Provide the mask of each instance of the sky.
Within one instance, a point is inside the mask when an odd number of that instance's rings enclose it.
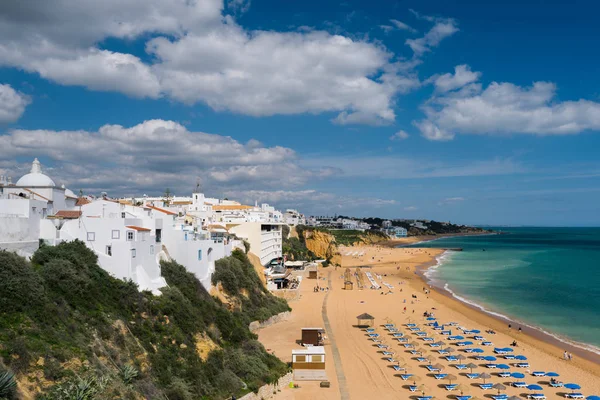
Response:
[[[34,156],[40,159],[45,173],[72,190],[96,195],[105,190],[110,196],[161,195],[167,189],[178,195],[189,195],[199,182],[206,195],[274,205],[282,209],[295,208],[308,215],[344,215],[432,219],[468,224],[562,226],[600,226],[600,53],[597,49],[600,27],[596,20],[600,7],[595,1],[357,0],[167,0],[56,0],[49,2],[8,0],[0,3],[0,173],[16,180],[28,171]]]

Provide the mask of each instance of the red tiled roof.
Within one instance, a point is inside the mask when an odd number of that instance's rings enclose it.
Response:
[[[151,229],[137,226],[125,226],[128,228],[138,231],[147,232],[151,231]]]
[[[177,215],[177,213],[167,210],[153,206],[149,205],[144,206],[146,207],[157,211],[164,213],[168,215]]]
[[[54,216],[54,217],[58,218],[67,219],[77,219],[81,217],[81,211],[63,210],[59,210],[61,211],[56,212]]]

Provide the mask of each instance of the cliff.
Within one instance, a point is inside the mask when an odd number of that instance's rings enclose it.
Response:
[[[58,400],[81,398],[91,400],[126,399],[221,399],[253,391],[287,373],[287,366],[274,356],[268,354],[249,329],[250,321],[265,321],[272,316],[290,310],[286,302],[269,294],[261,284],[253,266],[243,252],[236,250],[232,256],[216,261],[216,283],[223,300],[235,305],[234,310],[218,298],[210,296],[194,275],[174,261],[161,263],[162,274],[169,286],[161,289],[163,295],[155,296],[148,292],[140,292],[134,284],[113,278],[98,266],[96,255],[81,242],[76,241],[55,246],[44,246],[37,251],[30,262],[14,253],[0,252],[0,377],[8,373],[17,384],[5,397],[10,400],[21,399]]]
[[[324,231],[307,229],[302,231],[306,248],[319,257],[328,260],[331,264],[341,265],[341,255],[338,249],[335,237],[329,233]]]

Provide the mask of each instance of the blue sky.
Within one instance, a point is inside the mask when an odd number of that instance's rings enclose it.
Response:
[[[33,157],[39,157],[49,175],[74,190],[115,195],[160,194],[168,187],[177,194],[188,194],[199,179],[207,194],[270,203],[282,208],[295,207],[308,214],[345,214],[405,218],[425,218],[475,224],[600,225],[600,52],[595,51],[600,30],[595,19],[600,6],[591,1],[336,1],[198,0],[194,2],[147,0],[116,1],[60,0],[46,6],[27,0],[0,4],[0,173],[17,178],[26,172]]]

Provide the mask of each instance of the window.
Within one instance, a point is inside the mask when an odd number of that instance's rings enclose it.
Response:
[[[120,230],[112,230],[112,239],[120,239]]]
[[[95,232],[88,232],[87,235],[87,241],[95,241]]]
[[[296,358],[295,361],[298,362],[306,362],[306,356],[304,355],[296,355],[295,358]]]
[[[202,260],[202,250],[198,250],[198,260]]]
[[[107,246],[106,247],[106,253],[108,256],[112,256],[112,247],[113,246],[109,245]]]
[[[121,213],[121,218],[126,218],[126,213],[124,212]]]
[[[129,241],[133,241],[134,239],[134,232],[132,231],[127,231],[127,240]]]
[[[136,258],[136,249],[131,249],[132,258]]]
[[[153,255],[154,253],[154,247],[152,244],[150,247],[150,254]]]
[[[311,359],[313,363],[314,362],[322,362],[323,360],[321,355],[312,355]]]

